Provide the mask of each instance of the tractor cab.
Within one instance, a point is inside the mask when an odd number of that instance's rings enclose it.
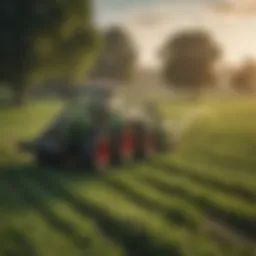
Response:
[[[127,119],[154,119],[154,121],[160,121],[160,115],[156,107],[152,101],[146,104],[137,104],[130,102],[134,99],[129,99],[124,90],[123,91],[123,86],[118,83],[106,81],[88,82],[85,86],[80,88],[75,99],[75,104],[83,104],[83,102],[87,102],[87,106],[90,112],[96,114],[100,112],[105,112],[105,114],[114,115],[121,115]]]
[[[80,92],[76,100],[82,100],[80,101],[86,100],[89,104],[91,106],[100,106],[104,107],[108,110],[112,110],[117,109],[124,108],[127,100],[121,92],[117,86],[114,86],[97,83],[87,84],[82,90],[82,94]]]

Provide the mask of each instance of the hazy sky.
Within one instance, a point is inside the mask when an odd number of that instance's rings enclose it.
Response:
[[[236,63],[245,57],[253,55],[256,58],[256,0],[95,0],[96,19],[99,25],[104,26],[114,23],[125,25],[130,31],[141,54],[140,62],[144,65],[155,65],[157,61],[156,51],[164,41],[166,37],[180,29],[187,28],[203,27],[212,32],[218,42],[222,45],[225,50],[225,59]]]

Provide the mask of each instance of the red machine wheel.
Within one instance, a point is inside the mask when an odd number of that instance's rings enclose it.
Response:
[[[105,170],[110,165],[111,161],[111,150],[109,142],[106,138],[102,138],[97,142],[95,151],[94,156],[94,167],[98,170]]]
[[[120,156],[121,160],[127,161],[132,159],[134,155],[134,138],[133,134],[131,130],[125,130],[122,134],[120,144]]]

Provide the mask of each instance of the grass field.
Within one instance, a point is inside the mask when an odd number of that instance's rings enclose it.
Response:
[[[182,118],[194,108],[208,109],[208,113],[196,120],[185,132],[175,155],[158,156],[146,163],[134,163],[112,171],[103,177],[87,176],[74,171],[64,172],[47,169],[37,169],[29,164],[29,159],[16,151],[16,142],[21,139],[34,136],[51,116],[61,105],[55,102],[37,103],[31,108],[0,110],[0,162],[1,166],[0,181],[0,255],[55,256],[79,255],[134,256],[138,255],[217,256],[256,256],[256,158],[256,103],[252,100],[230,101],[221,103],[214,102],[194,105],[165,106],[163,112],[167,118]]]

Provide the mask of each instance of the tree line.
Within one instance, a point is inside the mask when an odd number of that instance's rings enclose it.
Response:
[[[24,102],[27,88],[32,85],[53,79],[66,82],[62,85],[70,88],[88,78],[108,78],[127,82],[132,81],[137,69],[138,52],[127,31],[120,27],[113,26],[102,33],[96,29],[93,20],[93,6],[91,0],[65,0],[61,1],[55,0],[39,0],[35,1],[29,0],[3,0],[0,11],[1,38],[0,43],[0,82],[11,88],[13,92],[13,102],[19,105]],[[183,89],[198,94],[204,90],[216,86],[218,79],[217,67],[223,55],[222,49],[209,32],[199,29],[179,31],[176,35],[169,37],[161,48],[159,54],[161,62],[160,74],[164,82],[170,87]],[[255,90],[255,78],[256,65],[253,60],[249,60],[232,72],[231,81],[234,89],[239,92],[250,92]]]

